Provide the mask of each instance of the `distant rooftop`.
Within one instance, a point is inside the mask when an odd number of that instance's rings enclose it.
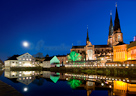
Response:
[[[128,49],[132,47],[136,46],[136,41],[133,41],[135,42],[131,42],[128,46]]]
[[[17,60],[17,57],[21,55],[13,55],[13,56],[7,59],[8,60]]]
[[[82,46],[72,46],[72,48],[84,48],[86,46],[84,45]]]
[[[95,45],[95,48],[100,48],[111,47],[109,45]]]

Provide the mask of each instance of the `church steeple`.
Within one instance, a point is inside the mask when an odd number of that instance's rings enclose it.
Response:
[[[86,42],[89,41],[88,30],[88,24],[87,26],[87,35]]]
[[[113,29],[112,16],[112,12],[110,12],[110,22],[109,31],[109,35],[110,37],[113,33]]]
[[[117,7],[117,2],[116,4],[116,13],[114,23],[114,31],[118,30],[119,28],[121,31],[120,27],[120,23],[118,14]]]

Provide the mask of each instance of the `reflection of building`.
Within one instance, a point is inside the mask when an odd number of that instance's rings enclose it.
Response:
[[[126,94],[133,94],[131,93],[135,94],[134,93],[136,94],[136,84],[132,84],[121,81],[114,81],[114,88],[113,89],[114,95],[121,96],[126,96]]]
[[[15,78],[17,81],[22,83],[26,85],[30,84],[35,78],[35,74],[37,74],[33,71],[13,71],[5,70],[5,72],[4,76],[10,79],[11,79]]]
[[[26,53],[22,55],[15,55],[11,57],[5,61],[5,68],[16,67],[35,67],[34,61],[35,61],[34,57],[28,53]]]

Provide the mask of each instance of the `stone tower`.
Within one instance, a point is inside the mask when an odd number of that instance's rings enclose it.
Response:
[[[112,42],[113,30],[112,15],[111,11],[110,13],[110,24],[109,29],[108,40],[107,44],[112,47]]]
[[[117,8],[117,3],[116,6],[116,13],[114,23],[114,29],[112,39],[112,44],[113,46],[118,44],[119,43],[123,43],[123,33],[121,31],[119,18]]]

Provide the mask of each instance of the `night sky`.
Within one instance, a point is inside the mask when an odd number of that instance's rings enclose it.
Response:
[[[98,45],[107,44],[110,20],[110,10],[112,10],[112,18],[114,24],[115,14],[115,4],[117,1],[118,7],[118,11],[120,22],[121,30],[123,34],[124,43],[130,44],[128,43],[133,40],[133,38],[136,34],[136,0],[0,0],[0,59],[5,60],[10,56],[17,54],[22,54],[28,52],[33,55],[39,52],[42,52],[44,56],[48,53],[50,56],[59,54],[61,55],[69,53],[73,42],[73,45],[86,45],[87,28],[87,24],[88,26],[89,36],[90,40],[93,45]],[[23,41],[27,41],[30,44],[28,48],[25,48],[22,44]]]

